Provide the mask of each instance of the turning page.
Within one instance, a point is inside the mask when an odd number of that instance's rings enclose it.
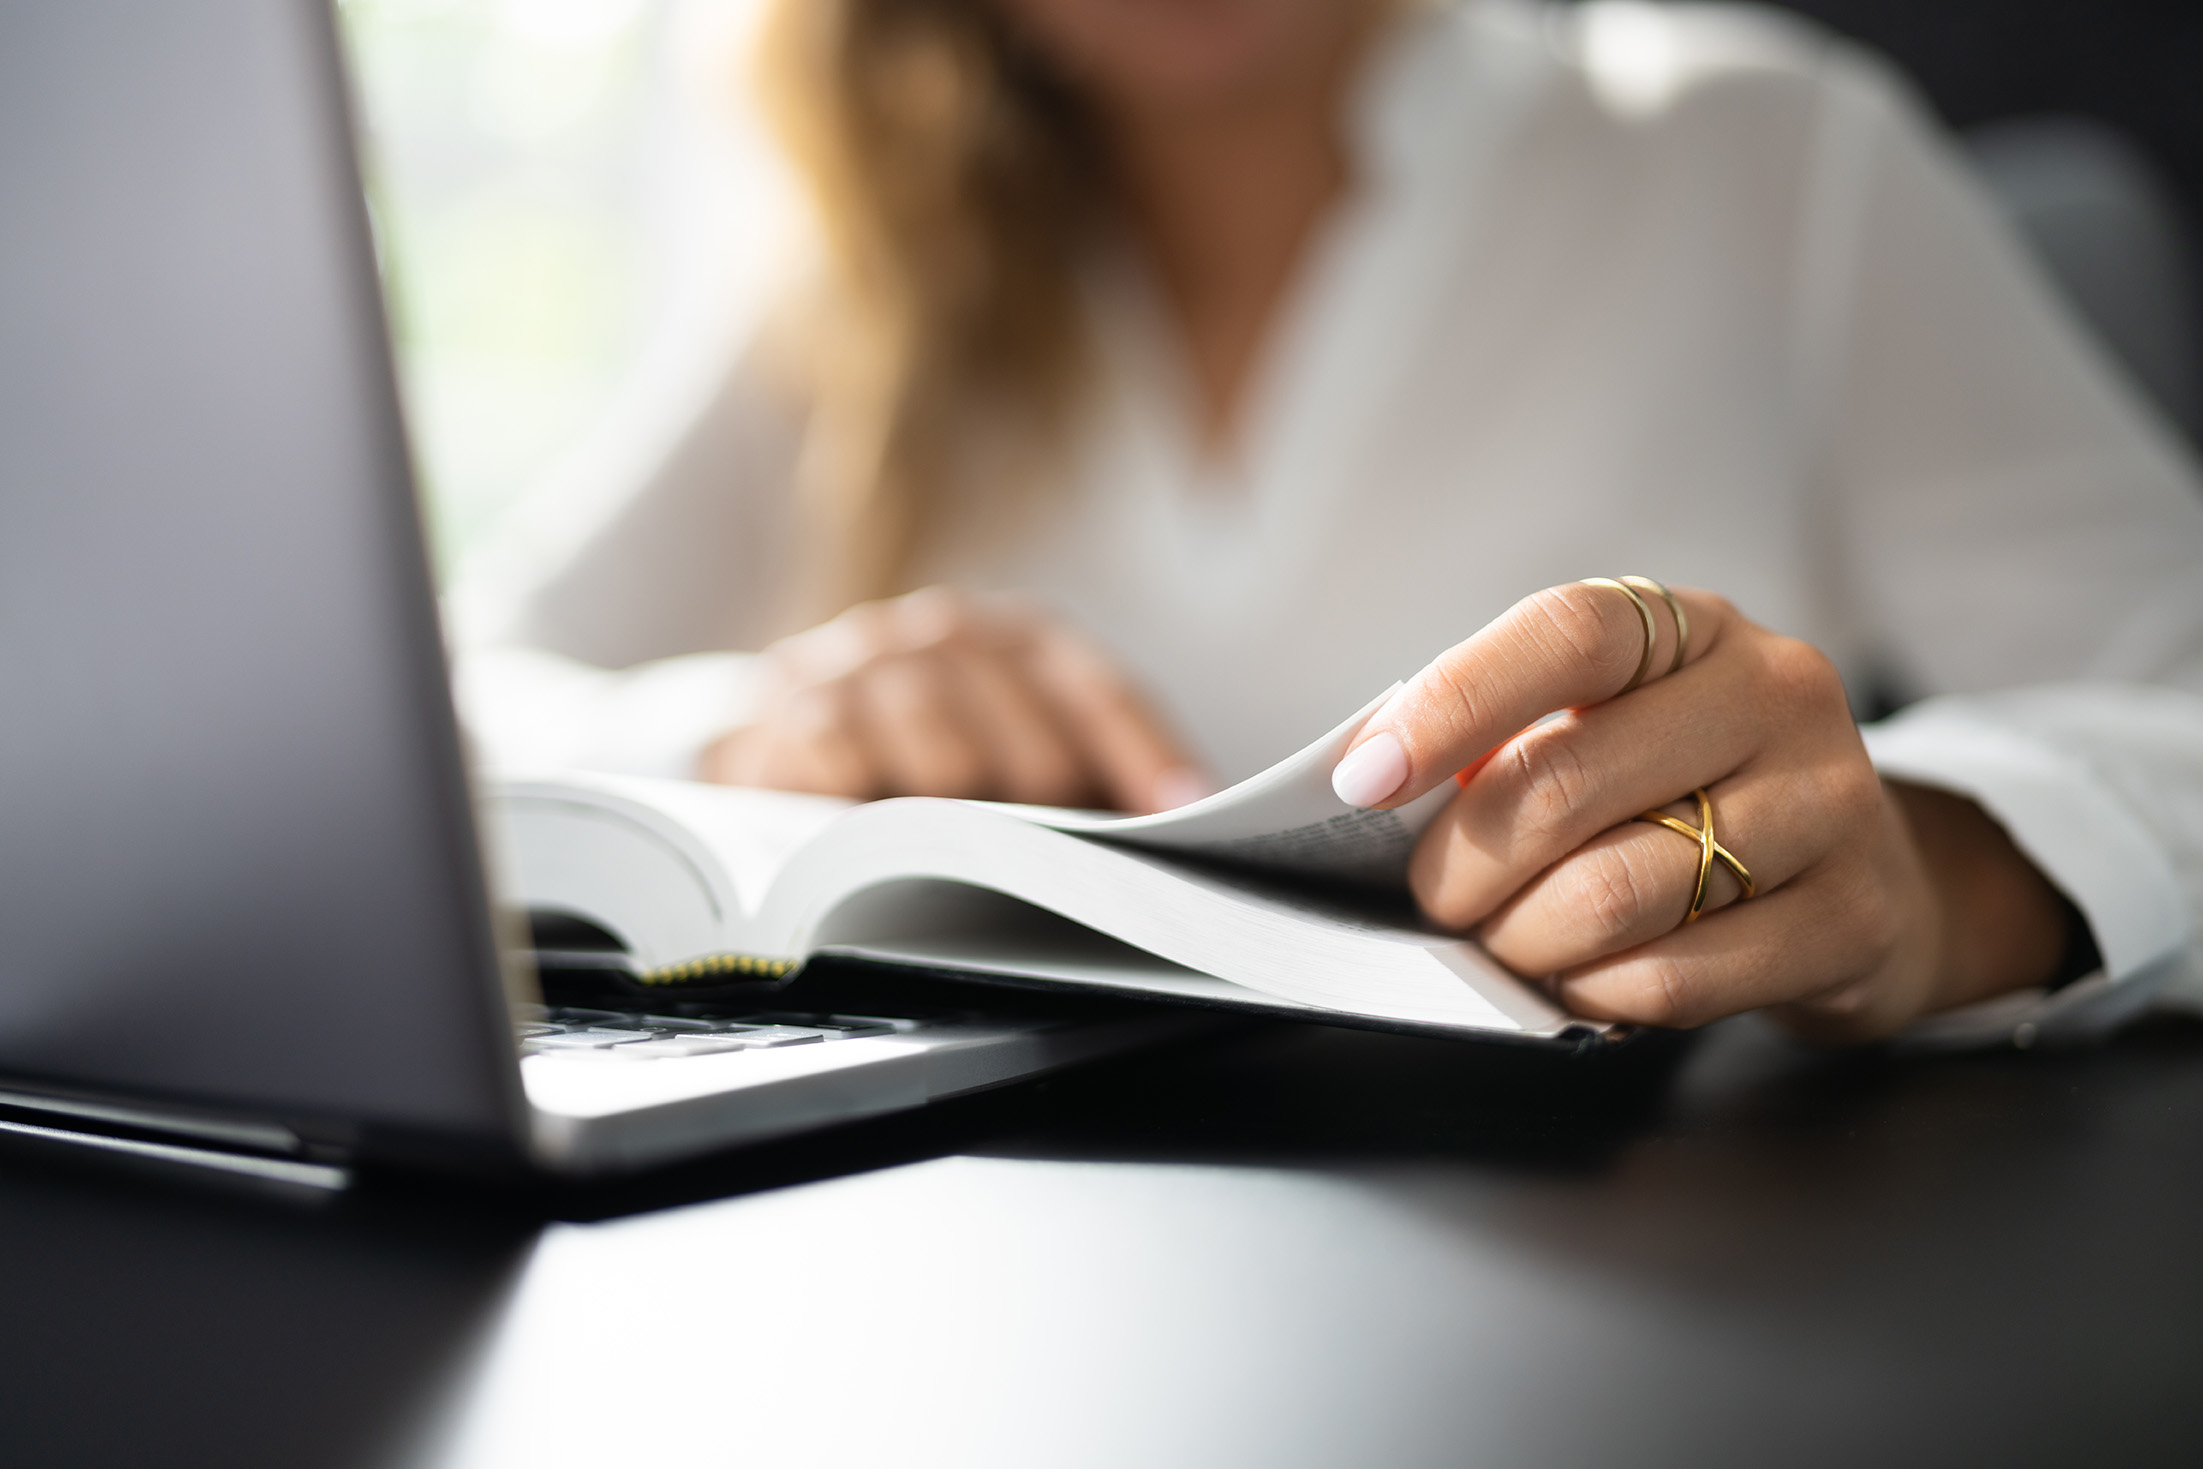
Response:
[[[1388,811],[1359,809],[1342,802],[1332,789],[1331,774],[1359,729],[1402,686],[1395,684],[1331,732],[1265,771],[1215,795],[1168,812],[1131,817],[1030,806],[1007,807],[1026,820],[1061,831],[1154,850],[1179,852],[1302,876],[1398,888],[1405,884],[1408,859],[1418,837],[1458,788],[1449,780],[1404,807]]]

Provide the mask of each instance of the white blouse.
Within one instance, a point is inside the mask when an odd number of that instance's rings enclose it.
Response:
[[[2203,992],[2203,486],[2180,445],[2073,324],[1900,84],[1873,61],[1794,21],[1747,9],[1479,0],[1413,14],[1372,64],[1353,117],[1357,185],[1309,259],[1250,395],[1228,463],[1203,455],[1168,328],[1130,275],[1093,283],[1101,394],[1069,485],[1011,538],[946,537],[919,580],[1034,592],[1116,652],[1223,780],[1255,772],[1536,589],[1586,576],[1637,573],[1722,591],[1757,621],[1819,645],[1853,679],[1922,700],[1867,733],[1882,770],[1977,799],[2086,914],[2107,964],[2102,975],[1930,1024],[1924,1033],[2044,1035],[2102,1027],[2150,1000]],[[687,774],[703,745],[744,718],[747,650],[778,632],[801,411],[735,371],[655,462],[507,594],[478,592],[461,699],[491,760]]]

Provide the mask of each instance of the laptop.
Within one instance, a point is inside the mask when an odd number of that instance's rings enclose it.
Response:
[[[335,29],[324,0],[15,0],[0,9],[0,1130],[220,1166],[295,1183],[336,1183],[358,1162],[573,1175],[614,1173],[953,1096],[1142,1043],[1187,1022],[1153,1009],[991,1001],[911,975],[806,975],[789,988],[636,1008],[592,993],[566,968],[547,999],[520,941],[500,943],[501,919],[480,853],[391,360]]]

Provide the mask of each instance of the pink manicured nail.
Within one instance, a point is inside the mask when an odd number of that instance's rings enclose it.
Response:
[[[1381,732],[1353,750],[1335,768],[1332,782],[1335,793],[1349,805],[1362,808],[1374,807],[1398,790],[1408,776],[1408,760],[1401,742],[1391,732]]]

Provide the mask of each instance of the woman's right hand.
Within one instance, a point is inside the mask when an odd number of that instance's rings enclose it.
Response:
[[[1024,601],[933,588],[866,604],[767,648],[756,718],[706,749],[699,772],[706,780],[870,799],[902,795],[969,797],[1147,812],[1182,804],[1213,788],[1145,700],[1103,652]]]

